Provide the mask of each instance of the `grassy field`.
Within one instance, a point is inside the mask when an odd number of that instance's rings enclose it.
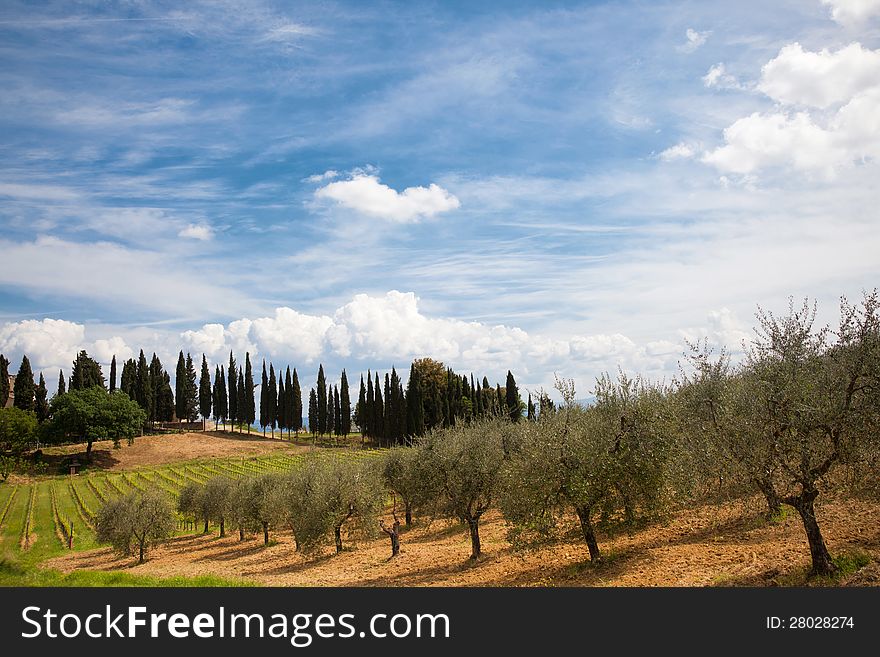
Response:
[[[68,574],[37,568],[40,563],[68,552],[89,550],[98,547],[94,532],[94,518],[103,503],[132,491],[161,490],[174,500],[187,483],[203,483],[212,477],[222,475],[235,479],[270,472],[285,472],[305,456],[301,453],[272,453],[259,456],[186,460],[175,463],[118,472],[96,471],[80,474],[24,478],[15,476],[0,485],[0,585],[11,586],[211,586],[248,585],[237,580],[209,577],[164,579],[155,577],[137,577],[123,573],[77,572]],[[336,459],[369,458],[377,451],[322,450],[319,457]],[[202,528],[186,522],[181,516],[175,536],[199,533]]]

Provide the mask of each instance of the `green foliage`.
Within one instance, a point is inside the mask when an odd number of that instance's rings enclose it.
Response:
[[[9,360],[2,354],[0,354],[0,408],[4,407],[8,399],[10,390],[9,385],[9,371],[8,373]]]
[[[206,419],[211,416],[212,402],[212,388],[209,368],[204,353],[203,355],[199,385],[199,412],[202,417]]]
[[[158,542],[170,538],[175,526],[174,511],[166,495],[153,491],[134,493],[109,501],[98,511],[95,525],[98,542],[109,543],[117,553],[125,555],[137,554],[139,563],[143,563],[147,549]]]
[[[81,390],[96,386],[105,387],[105,382],[104,377],[99,363],[87,355],[86,351],[82,350],[78,354],[73,363],[70,384],[70,390]]]
[[[35,388],[31,366],[28,357],[24,355],[14,382],[13,389],[14,398],[13,403],[14,407],[26,411],[34,411],[34,404]]]
[[[444,430],[430,431],[419,444],[420,456],[423,463],[423,499],[435,499],[435,511],[443,516],[454,518],[468,525],[471,534],[472,548],[471,558],[475,559],[480,555],[479,522],[482,516],[497,499],[506,449],[512,439],[512,425],[505,419],[489,419],[474,421],[471,425],[459,424]]]
[[[126,394],[119,390],[111,394],[101,387],[96,387],[70,391],[53,399],[50,405],[52,418],[49,424],[49,430],[53,436],[78,438],[87,440],[89,452],[92,444],[95,440],[111,439],[117,441],[123,438],[131,440],[136,436],[141,434],[147,416],[137,403],[131,401]]]
[[[0,449],[11,451],[15,454],[19,454],[26,449],[28,443],[36,438],[38,423],[35,413],[15,407],[9,408],[0,408]]]
[[[43,374],[40,372],[39,382],[35,389],[34,408],[37,419],[40,423],[44,421],[48,418],[49,413],[48,392]]]
[[[512,527],[511,537],[515,543],[527,543],[530,537],[550,534],[565,511],[574,511],[579,519],[582,533],[594,560],[600,557],[594,526],[598,512],[606,519],[617,518],[622,512],[623,520],[633,522],[659,508],[664,500],[667,467],[672,451],[674,425],[668,414],[662,389],[621,374],[616,380],[604,375],[596,382],[596,404],[586,409],[574,403],[575,391],[572,382],[558,381],[558,387],[566,403],[558,412],[542,414],[536,423],[519,423],[519,439],[512,449],[504,471],[501,506]]]

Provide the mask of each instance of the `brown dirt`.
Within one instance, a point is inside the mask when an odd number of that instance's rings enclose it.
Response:
[[[159,465],[188,459],[254,456],[279,450],[298,451],[309,449],[303,446],[296,446],[286,440],[264,438],[259,434],[242,434],[218,431],[175,433],[151,435],[136,438],[132,446],[123,440],[119,449],[114,449],[112,441],[94,442],[92,450],[92,467],[116,471]],[[47,459],[65,457],[76,454],[82,461],[85,449],[84,444],[44,449]]]
[[[147,563],[135,567],[129,559],[120,559],[106,549],[70,554],[44,564],[67,572],[76,569],[115,570],[158,576],[215,574],[222,577],[251,579],[262,585],[285,586],[616,586],[803,585],[810,558],[800,520],[795,513],[778,523],[765,522],[752,504],[729,503],[682,511],[661,522],[626,535],[600,537],[600,546],[606,557],[600,566],[590,564],[585,544],[574,535],[526,552],[516,552],[507,544],[505,523],[497,512],[489,512],[480,527],[485,555],[475,564],[467,560],[470,550],[468,532],[458,524],[441,522],[418,526],[402,534],[400,556],[389,560],[390,541],[385,537],[362,541],[337,556],[329,546],[322,554],[307,558],[295,553],[290,532],[274,534],[277,543],[264,548],[261,536],[239,543],[237,533],[220,540],[215,534],[177,538],[151,552]],[[817,512],[831,554],[859,552],[871,556],[873,562],[841,583],[877,586],[880,560],[880,505],[849,500],[825,503]]]

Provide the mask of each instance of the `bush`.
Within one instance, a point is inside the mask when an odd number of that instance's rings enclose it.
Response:
[[[170,537],[175,527],[174,509],[166,496],[157,492],[149,491],[144,493],[136,492],[113,500],[103,505],[97,514],[95,528],[98,542],[109,543],[116,552],[125,555],[138,554],[138,563],[143,563],[147,549],[157,543]]]

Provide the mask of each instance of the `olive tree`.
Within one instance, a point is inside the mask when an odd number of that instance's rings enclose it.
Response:
[[[204,526],[203,533],[208,533],[209,517],[207,506],[207,498],[205,494],[205,485],[196,482],[192,482],[187,484],[180,490],[177,502],[177,510],[186,517],[191,519],[195,522],[204,521]]]
[[[405,526],[412,526],[412,513],[431,501],[430,491],[425,485],[425,479],[431,476],[425,469],[426,462],[421,458],[420,450],[412,447],[394,447],[386,451],[382,458],[381,467],[382,480],[389,490],[399,497],[403,507]]]
[[[443,430],[434,430],[422,439],[418,449],[424,464],[424,498],[435,500],[435,509],[440,515],[457,519],[468,527],[471,541],[471,560],[479,558],[481,551],[479,528],[480,519],[497,499],[501,471],[505,456],[505,445],[509,443],[515,429],[509,421],[501,418],[490,418],[467,424],[458,424]]]
[[[245,540],[245,532],[256,531],[258,527],[252,517],[250,510],[250,478],[243,478],[230,481],[230,487],[224,511],[224,518],[233,527],[238,530],[240,542]]]
[[[281,521],[291,527],[297,551],[311,552],[322,544],[329,530],[325,513],[319,501],[318,491],[321,485],[323,460],[315,457],[304,459],[285,476],[276,490],[281,514]]]
[[[369,535],[376,525],[376,519],[381,506],[383,495],[379,474],[374,464],[361,460],[336,460],[326,461],[326,465],[321,469],[315,504],[322,509],[328,525],[333,531],[336,553],[343,551],[342,528],[350,521],[354,523],[354,528]]]
[[[239,501],[243,506],[241,510],[242,517],[248,525],[255,525],[262,529],[265,545],[269,544],[270,528],[282,518],[282,510],[278,503],[278,487],[282,485],[283,476],[275,473],[267,473],[246,480],[240,494]]]
[[[203,512],[206,518],[212,521],[219,526],[219,535],[221,538],[225,536],[225,525],[230,498],[232,491],[232,480],[225,476],[215,476],[208,480],[203,487]]]
[[[665,486],[665,470],[671,454],[669,433],[671,424],[666,416],[663,390],[637,379],[633,380],[621,374],[617,381],[604,374],[596,383],[594,406],[585,409],[575,402],[574,382],[561,380],[556,383],[565,403],[556,412],[542,414],[536,423],[520,423],[521,438],[516,450],[512,452],[504,469],[501,508],[513,528],[512,536],[517,543],[530,533],[549,534],[568,510],[576,513],[592,562],[602,559],[595,530],[596,513],[601,511],[607,516],[621,512],[628,522],[657,508],[662,503]]]
[[[787,315],[781,317],[759,310],[756,337],[750,346],[741,373],[748,392],[741,398],[745,401],[736,411],[751,430],[747,435],[755,457],[745,461],[745,466],[762,469],[771,479],[774,494],[797,511],[802,519],[811,554],[813,575],[832,574],[836,569],[824,541],[815,514],[815,503],[821,491],[829,485],[829,475],[835,466],[857,457],[864,444],[877,440],[878,377],[880,358],[880,300],[876,290],[866,294],[859,306],[842,299],[838,329],[832,331],[827,327],[815,328],[816,307],[805,301],[798,309],[791,304]]]
[[[35,413],[14,407],[0,408],[0,450],[8,450],[17,455],[24,451],[29,443],[33,440],[37,433],[38,423]]]
[[[153,491],[135,492],[108,502],[99,509],[95,523],[96,535],[99,542],[110,544],[114,550],[124,555],[138,554],[138,563],[143,563],[146,550],[157,543],[170,537],[175,527],[174,510],[168,498],[163,494]]]

